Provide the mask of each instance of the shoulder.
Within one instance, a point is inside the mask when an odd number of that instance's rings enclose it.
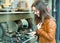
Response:
[[[45,23],[46,28],[46,32],[50,32],[48,33],[52,32],[55,32],[56,28],[56,23],[54,19],[46,19],[44,23]]]
[[[51,19],[45,19],[44,23],[46,23],[46,25],[56,25],[56,21],[54,19],[50,18]]]

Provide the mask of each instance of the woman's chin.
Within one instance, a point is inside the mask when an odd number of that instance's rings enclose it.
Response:
[[[39,15],[38,17],[40,17]]]

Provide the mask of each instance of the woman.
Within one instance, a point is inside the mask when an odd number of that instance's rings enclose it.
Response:
[[[56,27],[55,19],[50,15],[45,4],[44,3],[40,1],[37,1],[32,4],[32,9],[35,15],[35,22],[38,28],[36,31],[37,36],[39,36],[39,42],[42,43],[56,43],[55,37]]]

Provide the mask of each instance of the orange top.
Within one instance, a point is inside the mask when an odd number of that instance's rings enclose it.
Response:
[[[37,28],[36,33],[39,37],[39,39],[40,43],[56,43],[55,36],[56,28],[56,24],[54,20],[52,19],[45,19],[43,24],[42,25],[41,29],[38,29]]]

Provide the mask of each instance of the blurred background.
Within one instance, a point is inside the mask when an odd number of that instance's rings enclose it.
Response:
[[[36,30],[36,26],[34,22],[34,15],[32,11],[31,10],[31,6],[34,1],[38,1],[36,0],[0,0],[0,43],[38,43],[37,40],[37,36],[32,34],[34,33],[33,32]],[[42,0],[46,5],[49,12],[56,20],[57,27],[56,32],[56,39],[57,43],[60,43],[60,31],[59,33],[60,29],[60,7],[59,3],[60,5],[60,0]],[[32,35],[30,35],[31,33]]]

